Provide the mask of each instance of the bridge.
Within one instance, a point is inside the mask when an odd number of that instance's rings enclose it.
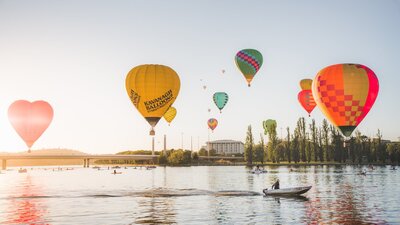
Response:
[[[5,170],[7,167],[7,160],[26,159],[79,159],[83,160],[83,166],[88,168],[91,160],[153,160],[153,161],[159,157],[156,155],[126,155],[104,154],[100,155],[84,154],[73,154],[69,155],[55,154],[39,154],[25,153],[13,154],[0,154],[0,158],[2,161],[2,170]]]

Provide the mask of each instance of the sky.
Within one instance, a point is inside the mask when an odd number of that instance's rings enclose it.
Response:
[[[106,1],[0,0],[0,151],[15,152],[25,151],[27,147],[8,121],[7,109],[14,100],[24,99],[29,101],[44,100],[50,103],[54,110],[54,118],[49,127],[31,149],[54,148],[68,148],[95,154],[114,153],[126,150],[151,149],[150,127],[130,101],[125,89],[125,77],[133,67],[143,64],[159,64],[168,65],[178,73],[181,83],[180,93],[173,106],[179,111],[170,126],[162,119],[156,127],[155,150],[163,149],[163,136],[167,134],[167,148],[183,148],[196,150],[208,140],[231,139],[245,142],[247,127],[251,124],[256,143],[260,140],[263,119],[275,119],[278,124],[278,135],[288,127],[293,131],[299,117],[305,117],[308,123],[313,117],[319,125],[325,116],[317,107],[309,118],[296,99],[300,90],[299,81],[304,78],[314,78],[318,71],[327,66],[339,63],[359,63],[367,66],[375,72],[379,80],[380,92],[372,109],[358,127],[359,131],[369,136],[375,135],[380,128],[384,139],[398,140],[400,123],[398,114],[400,110],[399,92],[400,78],[397,68],[400,62],[400,0],[286,1],[241,1],[223,0],[217,1],[151,0],[145,1],[133,0]],[[264,62],[249,88],[234,62],[235,52],[247,48],[255,48],[263,54]],[[212,101],[212,94],[218,91],[228,92],[229,100],[221,114]],[[216,118],[220,123],[213,133],[208,130],[207,122],[208,118]]]

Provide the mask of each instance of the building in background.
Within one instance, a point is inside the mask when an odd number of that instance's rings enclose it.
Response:
[[[215,150],[217,154],[223,155],[240,154],[238,153],[243,154],[244,152],[244,145],[241,141],[227,140],[217,140],[215,141],[211,141],[206,143],[206,150]]]

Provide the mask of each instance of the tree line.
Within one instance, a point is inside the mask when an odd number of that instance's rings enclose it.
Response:
[[[256,144],[252,133],[251,124],[248,128],[245,144],[245,150],[244,154],[247,164],[270,162],[279,163],[284,161],[290,163],[332,162],[343,163],[352,163],[356,164],[365,163],[375,163],[398,164],[400,160],[400,142],[391,142],[383,140],[381,131],[379,129],[374,137],[369,137],[356,130],[351,138],[344,138],[338,130],[324,119],[321,126],[317,126],[313,118],[311,124],[307,124],[304,117],[298,119],[295,129],[292,132],[288,126],[286,129],[286,137],[278,138],[276,129],[277,125],[273,124],[267,129],[268,143],[264,145],[264,136],[260,134],[260,141]]]

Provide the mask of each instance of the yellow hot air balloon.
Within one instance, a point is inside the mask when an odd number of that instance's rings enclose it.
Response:
[[[178,75],[174,70],[167,66],[161,65],[140,65],[135,67],[127,74],[126,81],[126,89],[129,97],[134,105],[151,126],[150,135],[155,135],[154,128],[161,118],[174,102],[178,95],[180,88],[180,80]]]
[[[175,108],[171,106],[164,115],[164,117],[163,115],[164,119],[169,123],[170,126],[170,124],[175,117],[177,113],[177,112],[176,108]]]
[[[302,79],[300,82],[300,86],[302,90],[311,90],[312,84],[312,79]]]

